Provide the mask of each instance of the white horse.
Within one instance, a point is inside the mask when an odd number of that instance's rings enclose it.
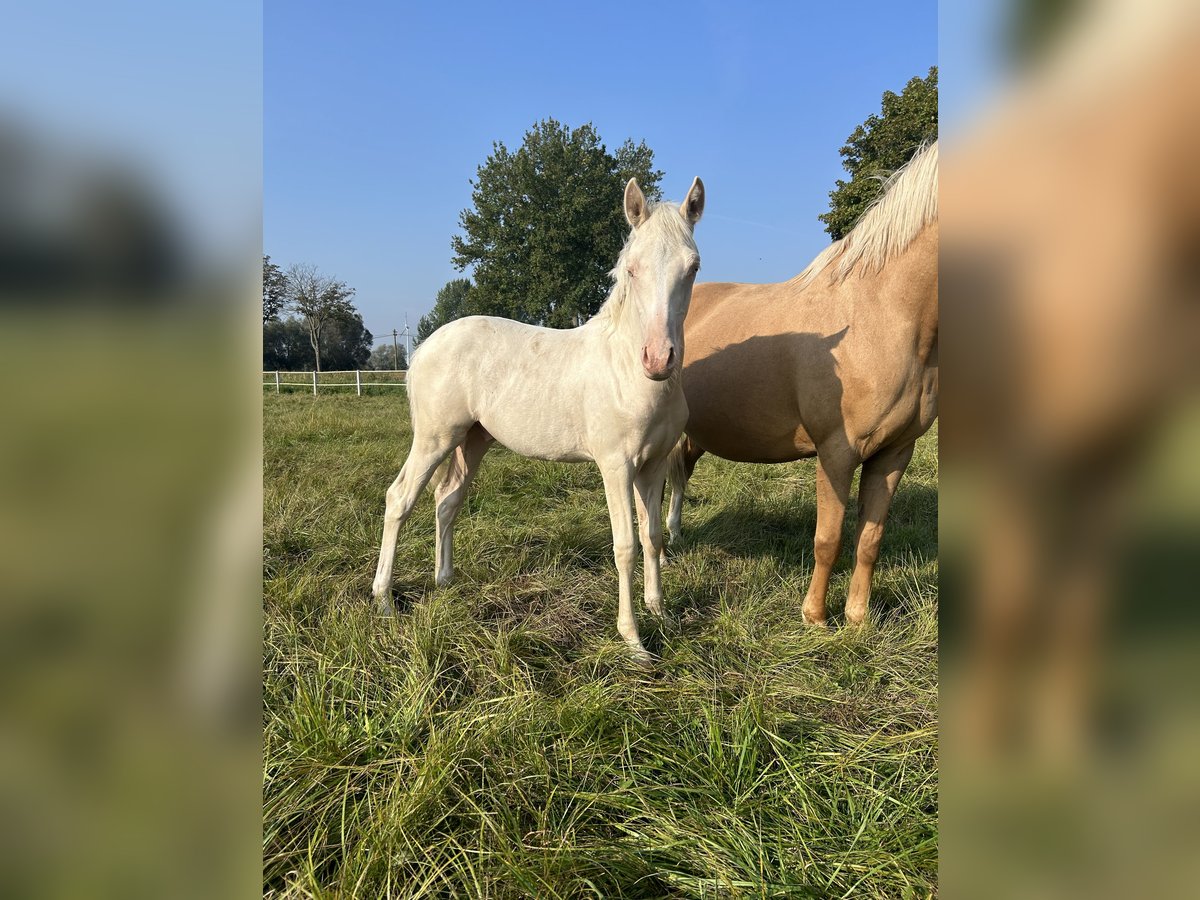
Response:
[[[372,593],[383,612],[392,612],[390,583],[398,533],[435,470],[447,462],[436,489],[436,582],[443,586],[453,577],[452,544],[454,521],[482,458],[494,440],[527,457],[559,461],[594,461],[601,470],[612,527],[614,553],[619,579],[618,629],[637,661],[650,659],[640,640],[631,597],[636,551],[631,499],[636,496],[644,563],[645,603],[650,612],[661,616],[661,501],[667,460],[689,416],[679,379],[684,347],[683,325],[700,261],[692,231],[704,208],[704,186],[696,177],[682,205],[648,204],[634,178],[625,185],[624,212],[632,230],[613,271],[614,287],[599,313],[579,328],[557,331],[500,318],[472,316],[449,323],[430,336],[413,356],[407,379],[414,438],[409,456],[387,493],[382,545]]]

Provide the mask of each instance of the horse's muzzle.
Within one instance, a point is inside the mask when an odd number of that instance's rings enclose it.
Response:
[[[664,381],[670,376],[676,360],[676,354],[673,346],[668,343],[665,347],[652,351],[647,346],[643,347],[641,360],[644,372],[649,379],[656,381]]]

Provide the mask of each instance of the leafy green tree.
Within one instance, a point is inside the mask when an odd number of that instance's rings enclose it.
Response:
[[[287,297],[287,281],[279,266],[271,262],[269,255],[264,255],[263,260],[262,287],[263,291],[263,322],[277,321],[280,313],[285,308]]]
[[[317,266],[309,263],[291,265],[286,274],[288,306],[299,315],[307,327],[311,345],[314,350],[314,364],[317,372],[321,371],[323,343],[322,338],[332,324],[357,314],[350,300],[354,293],[354,289],[320,272]]]
[[[361,369],[367,367],[373,343],[373,335],[365,326],[361,315],[355,309],[334,318],[325,330],[321,340],[321,358],[328,370],[344,370]]]
[[[277,319],[264,323],[263,334],[263,369],[267,371],[277,370],[288,371],[308,371],[314,368],[314,355],[306,327],[302,321],[294,318],[281,319]]]
[[[881,115],[872,115],[851,134],[839,152],[843,159],[843,167],[851,174],[849,181],[837,180],[835,189],[830,194],[830,211],[819,216],[834,241],[844,237],[873,200],[879,195],[886,177],[907,163],[922,144],[936,140],[938,136],[938,68],[933,66],[925,78],[913,77],[899,95],[889,91],[883,93]]]
[[[418,323],[416,342],[418,345],[444,324],[470,314],[470,306],[472,286],[468,279],[462,278],[449,281],[436,295],[434,306],[430,313],[420,319]]]
[[[308,371],[314,369],[316,360],[307,325],[302,319],[290,317],[282,320],[277,319],[264,324],[263,337],[263,370]],[[323,330],[321,341],[321,359],[327,369],[336,370],[360,369],[367,367],[374,336],[364,326],[361,316],[356,311],[327,324]],[[390,364],[391,349],[389,345],[388,354]]]
[[[648,198],[657,199],[662,172],[653,169],[653,152],[642,142],[627,140],[614,154],[608,151],[591,123],[573,129],[550,118],[535,124],[525,135],[521,147],[514,153],[498,141],[473,181],[472,206],[459,215],[463,234],[452,237],[453,262],[460,271],[472,266],[474,283],[469,293],[468,312],[498,315],[555,327],[574,327],[597,312],[610,288],[608,275],[629,230],[622,211],[623,184],[635,176]]]

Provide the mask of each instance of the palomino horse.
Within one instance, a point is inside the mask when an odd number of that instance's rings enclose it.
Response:
[[[635,489],[644,559],[645,603],[652,613],[661,615],[661,501],[668,457],[688,419],[679,374],[684,344],[683,326],[700,260],[692,232],[704,209],[704,184],[696,177],[682,205],[649,204],[633,178],[625,185],[624,212],[633,229],[613,270],[614,286],[601,311],[582,327],[555,331],[500,318],[473,316],[451,322],[432,334],[414,355],[407,379],[414,435],[409,456],[387,494],[384,531],[373,593],[382,611],[391,611],[390,585],[397,535],[434,471],[450,458],[436,489],[436,582],[442,586],[451,580],[453,523],[482,457],[494,440],[527,457],[560,461],[596,461],[603,475],[619,579],[618,630],[638,661],[650,659],[640,639],[630,593],[636,557],[632,504]]]
[[[817,511],[813,576],[802,608],[806,622],[825,624],[827,583],[840,550],[843,519],[855,468],[863,465],[858,502],[857,557],[846,606],[846,622],[859,624],[866,616],[872,574],[891,501],[918,439],[936,418],[938,381],[938,146],[935,142],[912,159],[850,233],[821,253],[799,276],[779,284],[706,283],[696,286],[685,330],[689,353],[682,379],[690,414],[685,434],[672,457],[669,527],[672,543],[679,538],[684,489],[699,456],[706,451],[734,461],[778,463],[817,455]]]

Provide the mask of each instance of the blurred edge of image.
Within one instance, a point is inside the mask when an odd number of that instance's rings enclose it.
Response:
[[[130,1],[97,6],[52,2],[8,11],[0,76],[0,374],[5,382],[0,448],[0,629],[1,653],[0,805],[6,812],[1,867],[8,896],[237,896],[258,890],[260,856],[261,410],[255,379],[261,240],[261,9],[253,4],[155,5]]]
[[[1193,2],[1023,2],[1000,4],[983,27],[978,6],[944,2],[940,12],[944,86],[956,83],[952,56],[993,53],[1001,61],[986,97],[965,98],[952,128],[944,116],[942,271],[946,358],[939,530],[942,571],[942,887],[954,897],[1077,897],[1182,896],[1199,876],[1200,732],[1197,539],[1200,535],[1200,398],[1196,391],[1200,346],[1200,10]]]

